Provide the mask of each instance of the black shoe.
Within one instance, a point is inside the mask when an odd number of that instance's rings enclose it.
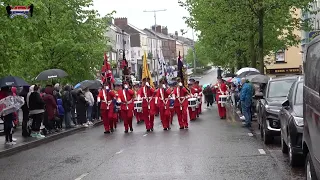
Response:
[[[151,131],[154,131],[153,127],[152,129],[151,127]]]
[[[188,126],[185,126],[185,129],[188,129]]]
[[[110,131],[105,131],[104,134],[110,134]]]
[[[165,131],[166,131],[169,129],[167,128],[162,129]]]
[[[111,132],[114,132],[114,129],[111,129]]]
[[[128,130],[126,130],[123,132],[128,133]]]
[[[130,128],[131,133],[133,130],[133,128]]]
[[[180,129],[184,129],[184,127],[180,127]]]
[[[251,128],[251,124],[246,124],[242,125],[242,127],[247,128]]]
[[[147,129],[147,132],[150,132],[150,129]]]

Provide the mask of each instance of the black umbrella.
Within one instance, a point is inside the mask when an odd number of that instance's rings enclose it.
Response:
[[[237,76],[239,78],[243,78],[247,76],[261,74],[259,72],[253,71],[246,71],[242,73]]]
[[[92,89],[98,89],[102,87],[102,85],[100,81],[98,80],[87,80],[82,82],[79,84],[81,85],[76,88],[87,89],[85,88]]]
[[[0,87],[5,87],[7,86],[12,87],[10,86],[16,87],[25,86],[29,86],[29,85],[26,81],[19,77],[11,76],[6,76],[8,77],[4,77],[0,79]]]
[[[261,75],[257,75],[253,78],[252,78],[251,82],[254,83],[260,83],[264,84],[268,83],[268,82],[270,78],[267,76],[263,75],[259,74]]]
[[[47,80],[55,78],[60,78],[68,76],[68,74],[64,71],[60,69],[50,69],[46,70],[40,73],[35,79],[36,80]]]

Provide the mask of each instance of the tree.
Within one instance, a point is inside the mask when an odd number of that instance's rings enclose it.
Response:
[[[31,82],[37,74],[46,69],[55,68],[60,68],[65,70],[69,75],[67,78],[62,80],[74,83],[87,79],[92,79],[96,73],[96,70],[101,68],[103,60],[103,53],[107,47],[107,40],[104,34],[108,27],[112,13],[104,17],[100,18],[97,11],[89,9],[92,4],[92,0],[73,0],[69,1],[59,0],[40,0],[33,3],[35,8],[33,17],[26,19],[18,16],[12,19],[8,18],[0,18],[0,23],[5,25],[0,32],[0,75],[2,76],[10,74],[22,77]],[[10,1],[10,5],[14,6],[19,5],[28,5],[28,2],[16,0]],[[1,8],[0,13],[6,13]]]
[[[195,43],[196,59],[196,66],[199,67],[207,66],[209,62],[210,63],[211,62],[210,57],[206,56],[208,54],[204,51],[208,50],[204,47],[203,47],[201,43]],[[186,57],[185,56],[186,60],[187,63],[192,65],[193,68],[194,64],[194,53],[193,48],[189,48]]]
[[[240,67],[250,65],[254,67],[259,63],[261,72],[264,72],[264,65],[263,58],[281,49],[298,44],[300,40],[294,32],[294,30],[300,29],[304,23],[299,17],[291,16],[298,13],[294,12],[298,8],[306,8],[311,0],[280,0],[276,1],[270,0],[257,0],[217,0],[213,1],[205,0],[185,0],[180,2],[181,6],[185,7],[190,12],[190,17],[186,18],[186,21],[189,26],[200,32],[199,42],[205,47],[209,49],[205,53],[212,58],[213,63],[218,65],[232,67]],[[258,56],[260,61],[256,61]],[[261,26],[261,19],[263,23]]]

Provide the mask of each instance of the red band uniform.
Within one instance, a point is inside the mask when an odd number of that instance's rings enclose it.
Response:
[[[142,119],[144,120],[147,131],[153,131],[154,122],[155,110],[155,102],[154,95],[155,91],[154,88],[150,87],[148,82],[145,83],[148,85],[144,85],[144,86],[140,88],[139,93],[139,100],[141,97],[143,101],[142,104]]]
[[[123,85],[125,88],[123,90],[119,91],[119,98],[121,102],[121,118],[124,122],[125,132],[127,133],[130,127],[130,131],[133,131],[132,121],[133,117],[134,104],[133,99],[134,101],[134,91],[130,89],[129,90],[129,86],[127,83]]]
[[[116,122],[117,115],[114,111],[114,103],[112,102],[115,98],[116,97],[116,93],[108,88],[110,87],[108,86],[106,86],[104,90],[103,88],[99,93],[98,97],[98,101],[101,101],[100,112],[101,118],[102,118],[105,130],[105,133],[110,133],[110,130],[113,131],[115,120]]]
[[[226,108],[221,106],[221,104],[217,102],[219,102],[219,95],[225,95],[227,90],[227,87],[225,83],[223,83],[221,79],[219,79],[217,84],[215,85],[216,91],[216,99],[218,107],[218,112],[221,119],[227,118],[226,117]]]
[[[171,92],[170,88],[166,88],[165,84],[164,86],[159,88],[156,95],[156,106],[159,107],[160,118],[162,123],[163,127],[164,130],[168,130],[170,127],[170,123],[172,123],[168,121],[170,121],[171,112],[170,114],[170,107],[169,96],[171,93]]]
[[[174,105],[175,111],[177,115],[180,128],[181,129],[188,128],[188,119],[187,115],[188,101],[188,90],[184,87],[182,86],[181,82],[179,82],[178,87],[177,86],[174,90],[175,103]]]
[[[202,92],[202,88],[199,84],[199,81],[196,81],[195,86],[197,92],[199,97],[200,97],[200,101],[199,105],[197,109],[197,116],[198,118],[200,113],[201,115],[202,110],[202,99],[203,93]]]
[[[134,110],[134,115],[136,118],[137,123],[140,123],[142,121],[141,117],[142,113],[140,112],[136,112],[138,111]],[[137,99],[138,101],[138,94],[139,90],[137,89],[134,90],[135,96],[134,95],[136,101]]]
[[[191,107],[188,107],[189,116],[190,120],[196,120],[198,111],[198,108],[195,108],[193,111]],[[198,93],[197,88],[196,89],[195,85],[192,85],[190,88],[191,93],[196,99],[196,97]]]

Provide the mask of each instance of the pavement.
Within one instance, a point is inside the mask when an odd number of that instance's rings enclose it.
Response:
[[[103,127],[101,126],[85,129],[69,136],[23,151],[11,156],[0,158],[0,179],[35,180],[100,180],[113,179],[118,180],[134,179],[171,180],[175,179],[186,180],[258,180],[302,179],[301,171],[289,168],[286,158],[278,152],[278,144],[275,148],[264,146],[255,131],[241,127],[240,121],[235,118],[229,118],[223,121],[218,117],[216,105],[208,109],[204,108],[202,115],[195,121],[190,123],[188,130],[179,130],[176,117],[171,131],[163,131],[159,118],[155,119],[155,131],[146,134],[144,124],[134,124],[134,132],[125,134],[123,126],[119,124],[119,128],[112,134],[103,134]],[[213,79],[216,79],[216,71],[213,71],[201,78],[201,84],[213,83]]]

